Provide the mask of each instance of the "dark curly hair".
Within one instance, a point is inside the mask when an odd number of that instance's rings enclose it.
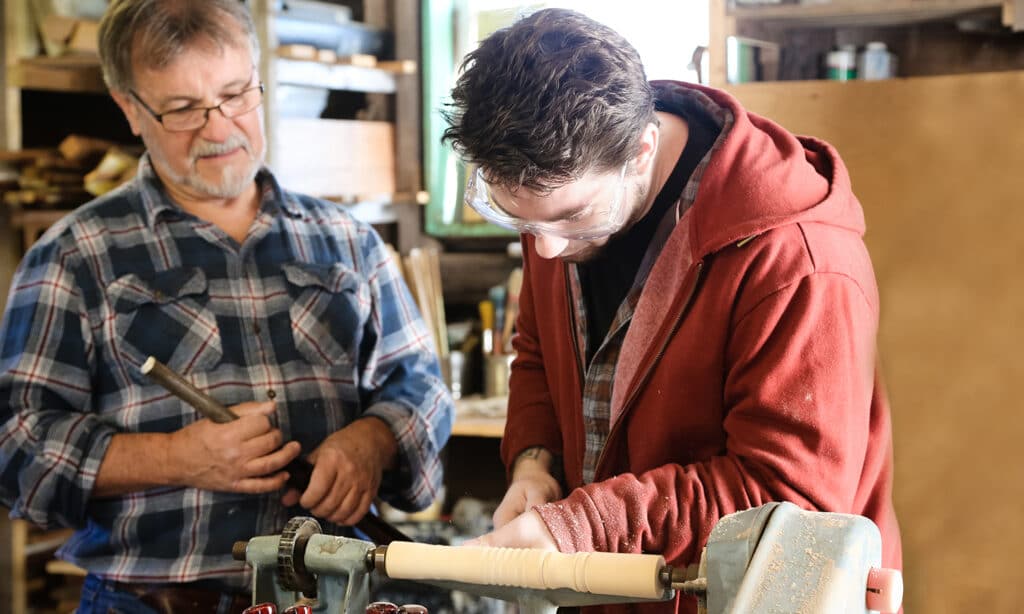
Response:
[[[637,51],[617,32],[579,13],[562,9],[542,9],[487,37],[462,63],[462,72],[452,93],[452,100],[442,112],[449,125],[442,136],[466,162],[482,166],[490,182],[508,187],[547,191],[570,182],[589,171],[602,172],[616,170],[637,154],[643,127],[656,121],[653,94]]]

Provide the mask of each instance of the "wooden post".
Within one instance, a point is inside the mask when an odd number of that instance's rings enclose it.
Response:
[[[709,10],[709,43],[708,47],[709,59],[709,67],[708,84],[714,87],[721,87],[727,83],[727,49],[726,38],[735,34],[735,19],[728,15],[727,6],[727,0],[711,0]]]
[[[1024,0],[1006,0],[1004,6],[1004,24],[1010,27],[1014,32],[1018,32],[1024,30]]]
[[[9,519],[7,508],[0,508],[0,609],[6,604],[11,609],[5,610],[13,614],[25,614],[27,606],[27,584],[25,560],[25,551],[27,540],[27,525],[24,521]]]
[[[272,168],[276,142],[276,129],[277,125],[275,95],[277,88],[276,58],[277,42],[273,26],[273,12],[271,6],[271,0],[251,0],[251,9],[261,53],[258,68],[265,92],[263,106],[265,145],[265,163]]]

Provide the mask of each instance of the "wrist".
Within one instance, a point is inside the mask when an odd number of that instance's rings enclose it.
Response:
[[[369,415],[354,422],[353,426],[362,429],[372,443],[374,451],[378,453],[381,466],[385,471],[394,469],[397,465],[398,447],[397,439],[388,422],[377,416]]]
[[[175,486],[186,485],[188,481],[185,476],[189,473],[184,465],[188,456],[180,454],[181,447],[179,430],[171,433],[161,434],[153,434],[152,446],[154,459],[158,459],[153,476],[154,480],[161,486]]]
[[[554,459],[553,454],[541,446],[534,446],[525,449],[516,457],[511,474],[513,481],[520,478],[540,472],[551,476],[551,466]]]

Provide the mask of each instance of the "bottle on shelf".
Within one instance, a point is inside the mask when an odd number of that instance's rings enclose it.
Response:
[[[855,45],[842,45],[838,49],[828,52],[826,59],[826,77],[830,80],[847,81],[852,80],[857,78],[857,57]]]
[[[892,78],[895,74],[895,55],[890,52],[884,42],[873,41],[868,43],[858,58],[857,72],[858,78],[866,80],[879,80]]]

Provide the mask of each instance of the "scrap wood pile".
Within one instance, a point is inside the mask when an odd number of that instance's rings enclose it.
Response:
[[[139,151],[101,139],[72,135],[64,139],[56,149],[36,149],[0,152],[0,190],[3,194],[3,202],[11,209],[71,209],[113,189],[134,176],[138,162]]]

